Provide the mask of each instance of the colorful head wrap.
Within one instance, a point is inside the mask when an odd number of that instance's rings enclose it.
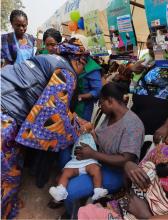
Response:
[[[89,55],[90,54],[89,51],[85,50],[85,48],[80,40],[75,38],[71,38],[70,40],[66,40],[63,42],[59,44],[57,44],[57,46],[52,50],[54,50],[53,53],[55,53],[59,55],[65,56],[70,59],[76,59],[74,60],[82,59],[86,60],[86,59]]]
[[[141,162],[143,163],[147,161],[151,161],[156,165],[162,163],[168,163],[168,145],[164,143],[157,145],[150,153],[149,151],[149,156],[148,154],[146,158],[145,156],[145,159]]]

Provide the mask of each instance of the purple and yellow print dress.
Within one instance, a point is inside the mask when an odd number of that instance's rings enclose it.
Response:
[[[14,141],[14,139],[18,130],[17,124],[15,120],[6,114],[1,113],[1,148],[2,146],[1,153],[1,219],[13,219],[16,215],[18,212],[19,205],[18,194],[19,189],[21,180],[21,173],[23,164],[23,160],[21,152],[20,154],[20,149]]]
[[[79,134],[79,126],[76,119],[74,117],[69,108],[70,102],[76,82],[76,78],[75,74],[71,72],[66,69],[56,69],[51,78],[48,84],[27,117],[25,121],[22,125],[16,138],[17,142],[25,146],[42,150],[48,151],[48,150],[56,152],[69,146],[74,143],[77,139]]]

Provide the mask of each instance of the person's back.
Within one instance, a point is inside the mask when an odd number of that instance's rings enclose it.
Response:
[[[32,58],[26,61],[21,64],[9,65],[3,68],[1,73],[2,85],[1,90],[2,96],[1,103],[3,111],[6,111],[20,123],[24,120],[32,107],[33,106],[47,84],[49,79],[57,67],[58,68],[66,68],[73,72],[72,67],[68,64],[66,60],[59,56],[55,55],[40,55]]]

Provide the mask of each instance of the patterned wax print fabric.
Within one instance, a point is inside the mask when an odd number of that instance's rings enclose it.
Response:
[[[167,145],[164,143],[157,145],[154,149],[149,152],[146,157],[142,160],[141,164],[145,163],[146,161],[150,161],[154,163],[156,165],[162,163],[168,163],[168,145]]]
[[[165,99],[168,100],[168,70],[167,68],[163,68],[155,67],[146,74],[139,82],[135,91],[136,94],[141,95],[151,95],[157,98]]]
[[[69,109],[70,101],[75,87],[76,82],[76,78],[75,74],[66,69],[56,69],[43,92],[25,120],[20,129],[16,138],[17,142],[22,144],[25,146],[42,150],[48,150],[56,152],[60,149],[64,149],[72,144],[76,141],[79,134],[79,128],[78,123],[76,119]]]
[[[14,141],[17,133],[18,128],[17,127],[16,121],[9,116],[5,114],[1,113],[1,219],[12,219],[17,215],[19,207],[18,193],[21,181],[21,170],[23,165],[23,161],[20,152],[20,150]]]
[[[160,180],[156,174],[155,169],[155,164],[150,161],[148,161],[141,165],[144,171],[149,175],[150,172],[150,174],[153,172],[150,186],[149,187],[146,192],[141,190],[142,189],[136,188],[138,187],[134,185],[133,184],[132,189],[138,198],[145,200],[143,199],[147,200],[148,204],[153,215],[163,215],[168,214],[168,199],[166,196],[166,194],[161,184]],[[138,219],[130,213],[123,209],[124,217],[125,220],[131,220]],[[121,207],[122,205],[122,200],[123,199],[119,200]]]
[[[153,214],[154,215],[161,215],[168,214],[168,199],[166,196],[165,189],[163,185],[163,179],[166,186],[168,183],[168,176],[164,178],[159,178],[156,173],[155,168],[157,164],[164,163],[168,163],[168,145],[167,145],[163,143],[156,146],[153,150],[148,153],[147,157],[145,157],[140,164],[140,166],[147,174],[150,177],[151,183],[146,191],[143,191],[135,185],[133,183],[132,188],[132,189],[137,196],[141,199],[146,199]],[[123,208],[124,218],[128,220],[132,220],[136,219],[136,217],[129,213]],[[121,206],[122,206],[123,201],[121,198],[119,201]]]
[[[57,44],[53,50],[53,53],[55,53],[59,55],[64,55],[62,56],[66,55],[69,59],[74,59],[76,60],[81,59],[81,58],[86,60],[86,57],[88,57],[90,53],[89,52],[85,50],[84,46],[83,46],[81,41],[78,39],[73,40],[73,39],[68,40],[70,41],[65,41],[61,43]]]
[[[145,197],[153,214],[156,215],[161,215],[168,214],[168,199],[161,183],[160,178],[156,175],[155,170],[155,165],[157,165],[149,161],[141,165],[144,171],[149,175],[151,175],[147,173],[151,173],[153,171],[154,174],[155,172],[155,176],[152,180],[151,178],[151,183],[149,187],[146,192],[146,196]],[[167,181],[168,183],[168,180]]]

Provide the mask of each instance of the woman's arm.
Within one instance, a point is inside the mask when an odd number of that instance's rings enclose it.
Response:
[[[7,65],[12,63],[13,61],[11,54],[9,50],[8,41],[7,42],[8,34],[5,34],[1,36],[1,67],[3,67]]]
[[[87,100],[93,98],[92,94],[90,93],[84,93],[86,94],[82,94],[78,95],[78,99],[79,101],[82,100]]]
[[[100,161],[107,164],[111,166],[124,167],[124,164],[128,161],[132,161],[136,160],[136,156],[132,154],[128,153],[124,153],[120,154],[109,155],[104,153],[96,152],[93,157],[93,159]]]
[[[100,161],[109,165],[112,166],[124,167],[124,164],[128,161],[133,161],[137,158],[136,157],[134,154],[128,153],[117,154],[109,155],[105,153],[98,152],[92,149],[89,145],[82,143],[80,143],[82,147],[77,148],[75,152],[75,156],[76,155],[78,160],[80,160],[92,158],[96,160]]]
[[[86,133],[88,133],[92,131],[93,127],[92,123],[87,121],[86,120],[81,118],[74,112],[73,115],[73,117],[75,117],[79,124],[81,129],[81,134]]]
[[[89,84],[90,90],[88,93],[80,94],[78,97],[80,101],[80,99],[83,100],[87,100],[93,98],[98,98],[102,87],[102,83],[100,71],[98,70],[96,70],[88,74],[88,76],[86,76]]]
[[[154,134],[154,140],[155,144],[157,144],[161,141],[166,142],[164,143],[168,143],[168,117],[167,119],[163,125],[158,129],[156,131]]]
[[[148,220],[154,220],[152,219],[156,220],[160,220],[164,219],[167,220],[168,218],[168,214],[164,215],[156,215],[149,218]]]

